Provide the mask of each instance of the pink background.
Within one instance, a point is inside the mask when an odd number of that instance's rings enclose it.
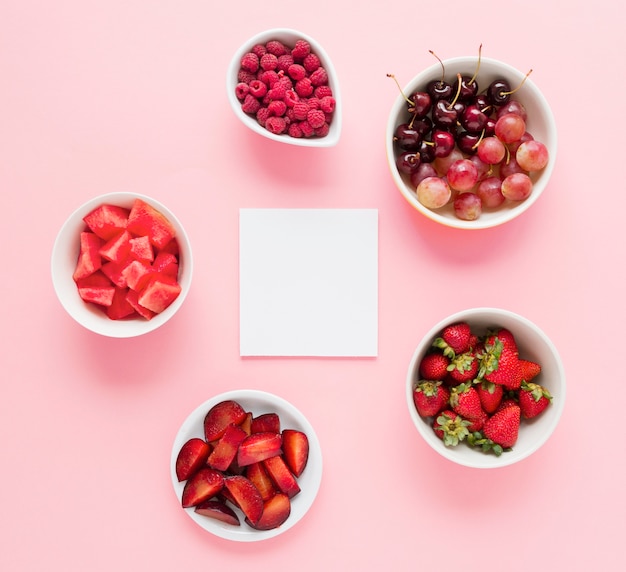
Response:
[[[462,567],[466,570],[605,569],[621,561],[624,497],[622,411],[616,391],[623,386],[623,320],[624,213],[622,100],[625,94],[623,17],[616,2],[462,2],[397,4],[319,0],[313,3],[112,0],[107,2],[4,0],[0,7],[0,190],[2,194],[2,386],[1,409],[0,568],[13,571],[48,569],[73,571],[223,569],[400,570]],[[444,58],[475,53],[482,42],[483,54],[528,70],[551,103],[559,128],[559,153],[551,186],[530,211],[505,227],[468,233],[438,226],[409,207],[391,182],[384,153],[385,122],[398,90],[385,73],[395,73],[402,83],[433,62],[429,48]],[[242,207],[379,208],[379,356],[374,359],[241,359],[238,352],[238,209]],[[414,346],[432,324],[460,309],[483,305],[507,308],[532,320],[550,336],[562,355],[568,379],[568,397],[561,423],[545,447],[519,464],[492,472],[457,467],[436,454],[418,437],[406,410],[403,381]],[[324,454],[324,476],[316,502],[303,520],[285,534],[262,543],[240,544],[216,538],[200,529],[181,511],[169,478],[170,447],[181,422],[197,405],[219,392],[246,387],[275,392],[301,409],[317,430]],[[147,194],[167,204],[185,225],[193,244],[196,265],[192,289],[179,314],[158,331],[137,339],[119,340],[100,337],[81,328],[63,311],[52,288],[49,267],[52,242],[68,214],[94,195],[123,190]],[[337,148],[316,150],[277,145],[243,128],[227,105],[224,75],[231,55],[247,37],[270,27],[295,27],[316,38],[332,57],[340,78],[344,102],[343,136]]]

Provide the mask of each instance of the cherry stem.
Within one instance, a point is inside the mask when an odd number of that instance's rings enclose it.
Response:
[[[459,72],[457,75],[457,85],[458,83],[456,95],[447,107],[449,110],[453,108],[454,105],[457,101],[461,91],[462,83],[462,76]]]
[[[477,149],[480,143],[483,139],[485,135],[486,132],[485,129],[483,129],[480,136],[479,140],[472,146],[472,149]]]
[[[530,69],[516,88],[510,91],[506,92],[501,92],[501,95],[505,96],[514,94],[514,93],[520,89],[525,82],[528,77],[532,72],[534,70]]]
[[[442,75],[441,82],[444,82],[445,80],[445,68],[443,63],[441,59],[437,56],[433,50],[429,50],[429,53],[435,57],[440,63],[442,68]]]
[[[477,66],[474,74],[468,83],[469,84],[470,84],[474,83],[478,74],[480,68],[481,60],[482,44],[480,44],[478,53],[478,57]]]
[[[387,77],[392,78],[396,84],[403,98],[412,106],[414,102],[409,99],[404,93],[398,81],[395,76],[395,75],[387,73]]]

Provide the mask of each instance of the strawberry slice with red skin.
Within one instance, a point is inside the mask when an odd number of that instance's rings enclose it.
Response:
[[[128,231],[137,236],[147,236],[152,244],[160,250],[175,237],[176,233],[175,228],[167,218],[155,208],[141,199],[137,198],[134,202],[129,214],[127,226]]]
[[[193,474],[186,482],[183,490],[181,502],[184,509],[195,506],[208,499],[218,494],[224,486],[224,476],[220,471],[207,467],[203,467]]]
[[[251,424],[251,433],[257,433],[268,432],[278,434],[281,432],[280,427],[280,419],[277,413],[265,413],[253,418]]]
[[[237,462],[238,466],[243,467],[258,462],[263,461],[271,457],[277,456],[282,453],[282,438],[280,434],[267,432],[261,433],[253,433],[245,438],[239,447],[237,458]]]
[[[292,498],[300,492],[300,487],[295,477],[290,470],[282,456],[274,456],[264,460],[263,463],[270,477],[279,491],[285,494],[290,498]]]
[[[258,522],[262,515],[264,507],[263,500],[259,491],[249,479],[242,475],[233,475],[224,478],[224,485],[232,497],[235,503],[242,511],[253,526]]]
[[[262,462],[257,462],[245,467],[245,475],[256,487],[259,491],[264,501],[266,501],[270,498],[275,495],[277,491]]]
[[[194,510],[198,514],[235,526],[240,526],[240,520],[236,513],[223,501],[216,499],[209,499],[197,505]]]
[[[179,482],[185,481],[202,467],[205,465],[211,451],[210,445],[202,439],[197,437],[190,439],[183,444],[177,456],[175,467],[177,478]]]
[[[283,457],[288,467],[295,477],[300,477],[307,464],[309,455],[309,441],[307,435],[302,431],[291,429],[285,429],[282,433],[282,437]]]
[[[214,469],[221,471],[226,471],[237,456],[239,446],[243,440],[247,437],[247,433],[237,425],[230,424],[226,429],[223,435],[216,443],[212,451],[207,460],[207,464]]]
[[[129,214],[129,209],[114,205],[104,204],[97,207],[84,217],[83,220],[92,232],[104,240],[109,240],[126,228]]]
[[[291,512],[291,502],[289,497],[283,493],[278,493],[265,501],[262,515],[260,519],[255,523],[248,521],[247,522],[253,529],[266,531],[275,529],[282,525],[289,517]]]
[[[80,246],[78,260],[73,275],[74,282],[91,275],[102,267],[102,259],[99,253],[100,248],[103,244],[103,240],[92,232],[85,231],[80,233]]]
[[[224,433],[229,425],[240,425],[248,414],[236,400],[224,400],[212,406],[206,415],[203,423],[205,438],[207,442],[217,441]]]
[[[106,260],[120,264],[128,258],[131,250],[131,245],[130,243],[131,237],[130,233],[125,230],[120,233],[121,234],[115,236],[103,245],[99,250],[100,256]]]

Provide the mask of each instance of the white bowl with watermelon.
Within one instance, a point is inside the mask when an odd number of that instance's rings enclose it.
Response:
[[[51,268],[54,289],[63,307],[74,320],[87,329],[104,336],[120,338],[134,337],[153,331],[167,322],[179,309],[187,296],[192,279],[193,261],[189,239],[180,221],[165,205],[145,195],[119,191],[94,197],[75,210],[64,223],[58,234],[52,251]]]

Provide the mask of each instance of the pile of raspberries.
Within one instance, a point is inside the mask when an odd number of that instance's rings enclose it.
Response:
[[[291,49],[279,40],[271,40],[264,44],[258,44],[242,56],[235,93],[245,113],[254,117],[262,127],[275,134],[284,134],[296,138],[324,137],[328,133],[336,103],[328,79],[328,75],[319,58],[311,49],[309,42],[300,38]]]

